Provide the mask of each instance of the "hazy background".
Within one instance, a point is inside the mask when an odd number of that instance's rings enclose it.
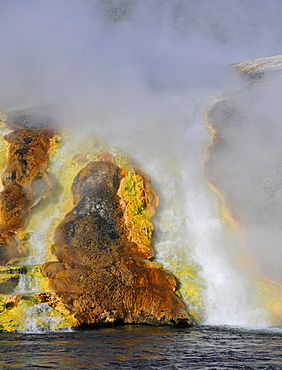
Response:
[[[131,112],[143,103],[146,107],[148,103],[147,95],[148,91],[166,88],[182,88],[217,87],[226,83],[225,77],[218,72],[219,68],[234,62],[281,53],[282,38],[281,23],[282,5],[280,1],[248,0],[122,0],[24,0],[0,0],[0,21],[1,25],[0,42],[0,94],[1,108],[33,104],[76,101],[89,102],[101,108],[124,114],[125,110]]]
[[[282,2],[273,0],[99,0],[0,0],[0,109],[12,109],[44,104],[53,104],[61,108],[60,124],[64,123],[70,126],[82,125],[95,133],[101,132],[113,136],[130,136],[141,130],[156,131],[157,138],[161,129],[170,131],[166,137],[171,137],[171,131],[175,131],[176,123],[168,123],[175,110],[169,102],[172,93],[180,94],[185,91],[214,90],[222,91],[238,87],[226,66],[231,63],[280,53],[282,42],[281,22]],[[152,117],[168,117],[152,124]]]
[[[221,144],[215,152],[208,165],[207,172],[214,183],[218,184],[226,199],[233,217],[245,226],[246,238],[247,245],[257,258],[259,269],[278,281],[282,283],[282,273],[281,269],[282,253],[281,243],[282,239],[282,111],[281,101],[282,97],[281,73],[274,76],[269,76],[262,80],[255,81],[241,90],[236,92],[230,96],[227,105],[221,110],[227,114],[225,118],[218,120],[221,124],[220,133]]]

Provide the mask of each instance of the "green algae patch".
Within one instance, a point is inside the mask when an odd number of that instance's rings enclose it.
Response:
[[[203,297],[204,284],[203,280],[199,276],[198,269],[195,265],[191,264],[187,264],[179,263],[169,258],[164,258],[164,264],[166,269],[172,273],[179,283],[177,288],[176,293],[186,304],[189,317],[196,323],[202,322],[204,318]]]
[[[129,228],[133,238],[133,240],[139,243],[150,245],[153,230],[153,226],[150,220],[150,215],[148,211],[145,191],[142,177],[131,170],[127,174],[123,180],[121,186],[120,193],[125,203],[125,208],[128,220],[131,224]]]
[[[257,290],[256,298],[259,303],[259,309],[267,310],[268,314],[268,321],[273,325],[281,325],[282,321],[282,285],[266,276],[263,275],[259,277],[258,281],[255,282],[255,286]]]
[[[38,228],[39,218],[43,218],[48,221],[51,216],[52,218],[50,228],[47,233],[51,235],[59,221],[72,207],[71,185],[77,173],[88,163],[92,161],[107,160],[103,159],[103,155],[108,155],[110,160],[125,170],[125,177],[122,182],[120,191],[120,195],[125,203],[128,210],[127,218],[131,220],[132,232],[137,237],[139,243],[150,244],[153,230],[153,226],[150,221],[156,205],[150,206],[150,194],[156,204],[157,197],[150,186],[144,184],[144,178],[141,174],[136,172],[128,156],[124,154],[118,148],[106,145],[104,141],[92,138],[75,138],[74,134],[66,133],[56,138],[56,149],[50,156],[48,172],[50,178],[53,183],[52,192],[48,198],[48,202],[44,202],[36,207],[35,214],[37,216],[30,220],[29,229]]]
[[[45,279],[42,275],[39,266],[8,266],[0,266],[0,330],[5,332],[26,331],[47,331],[76,326],[77,322],[71,315],[59,312],[48,305],[48,304],[41,301],[36,290],[44,291]],[[27,289],[31,289],[35,292],[28,292]]]
[[[71,316],[64,315],[50,307],[47,303],[43,303],[34,295],[20,295],[6,296],[0,295],[0,330],[6,332],[24,331],[39,332],[52,331],[76,326],[77,324],[76,320]]]
[[[1,110],[0,113],[0,172],[2,173],[5,167],[7,160],[7,154],[8,152],[6,143],[4,137],[5,134],[9,132],[9,131],[3,121],[1,121]]]

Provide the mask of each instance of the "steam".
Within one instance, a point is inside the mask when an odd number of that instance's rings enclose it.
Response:
[[[92,103],[103,111],[107,110],[118,113],[127,111],[129,116],[140,115],[151,99],[147,97],[148,91],[166,88],[214,88],[226,84],[226,76],[218,68],[241,60],[278,53],[277,45],[281,44],[280,22],[278,9],[282,7],[278,0],[266,3],[262,1],[235,1],[231,2],[213,1],[212,7],[210,1],[119,1],[49,0],[7,1],[3,0],[0,5],[1,34],[0,39],[1,56],[0,61],[1,103],[6,106],[54,103],[61,104],[76,101]]]
[[[245,225],[247,244],[256,257],[259,269],[272,278],[282,282],[282,275],[280,265],[282,254],[281,244],[282,232],[282,151],[281,147],[282,137],[282,129],[281,124],[282,110],[280,102],[282,97],[281,76],[267,77],[261,81],[256,81],[235,94],[229,100],[229,107],[233,113],[225,118],[225,126],[220,129],[224,145],[213,159],[213,170],[223,191],[231,201],[233,216]]]
[[[280,16],[282,4],[280,0],[237,0],[233,1],[213,0],[142,0],[99,1],[89,0],[1,0],[0,5],[0,109],[18,109],[40,105],[48,105],[53,108],[61,125],[76,130],[77,135],[95,134],[105,136],[110,144],[119,146],[137,160],[153,180],[161,197],[161,212],[156,227],[156,249],[164,264],[168,256],[183,263],[192,258],[201,266],[205,280],[221,272],[222,285],[226,279],[222,274],[229,259],[234,257],[219,239],[223,230],[216,213],[216,206],[204,185],[202,151],[208,140],[203,113],[204,109],[224,92],[241,88],[243,84],[227,66],[232,63],[281,53],[282,37]],[[260,83],[260,87],[234,98],[234,105],[245,119],[240,123],[227,122],[228,128],[224,131],[226,147],[222,155],[214,159],[214,171],[218,173],[223,186],[232,195],[241,217],[246,220],[248,244],[264,272],[282,282],[279,262],[281,258],[281,183],[282,179],[280,142],[282,138],[280,119],[281,87],[275,82]],[[232,285],[236,274],[230,273],[230,306],[236,307],[236,295],[232,296]],[[227,309],[225,320],[231,315]],[[244,281],[240,281],[240,285],[244,290]],[[219,284],[216,291],[222,292]]]

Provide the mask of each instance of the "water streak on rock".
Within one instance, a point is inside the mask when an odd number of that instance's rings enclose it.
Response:
[[[5,169],[2,174],[1,178],[4,189],[0,192],[0,264],[4,265],[23,254],[23,252],[16,237],[16,233],[25,227],[28,217],[30,208],[36,205],[42,198],[47,196],[52,184],[46,172],[48,157],[54,132],[50,128],[44,128],[39,118],[33,120],[32,128],[29,128],[29,122],[28,118],[30,113],[23,111],[16,112],[6,115],[5,122],[8,128],[15,130],[5,135],[4,138],[8,147],[8,156]]]

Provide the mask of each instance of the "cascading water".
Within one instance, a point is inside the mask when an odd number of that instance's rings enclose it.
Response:
[[[68,184],[64,188],[63,181],[60,181],[62,185],[54,184],[52,193],[45,205],[43,200],[32,210],[27,224],[25,229],[16,234],[22,251],[22,256],[13,260],[8,266],[1,266],[0,273],[1,329],[5,331],[44,332],[64,329],[68,330],[77,323],[75,320],[67,314],[56,311],[47,303],[41,301],[38,296],[39,295],[46,292],[46,279],[41,275],[40,265],[51,259],[50,252],[52,240],[47,236],[51,234],[59,220],[63,217],[65,210],[65,203],[69,202],[69,194],[70,190]],[[59,179],[62,172],[62,167],[66,168],[71,162],[68,157],[72,158],[74,154],[70,148],[68,142],[65,146],[64,142],[49,161],[49,175],[53,178]],[[74,176],[75,166],[70,165],[68,172],[64,177],[64,181],[67,181]],[[7,154],[4,149],[1,157],[2,171],[5,167],[5,158]],[[60,202],[61,207],[56,207],[57,202]],[[76,148],[73,141],[72,150]],[[3,127],[3,135],[7,129]]]
[[[137,142],[133,142],[134,148],[139,147],[132,154],[152,178],[161,198],[159,213],[155,218],[156,235],[155,240],[155,248],[157,252],[157,259],[180,280],[180,292],[189,309],[189,313],[196,321],[212,325],[255,326],[271,325],[268,311],[259,298],[258,289],[255,283],[255,274],[251,272],[246,260],[248,252],[242,248],[240,237],[240,230],[234,230],[233,226],[220,213],[217,197],[211,192],[204,174],[204,152],[209,143],[209,133],[206,126],[205,113],[215,98],[215,92],[209,91],[194,91],[189,94],[166,96],[166,104],[170,103],[173,111],[171,124],[167,123],[167,129],[173,131],[176,126],[178,130],[165,145],[162,152],[145,138],[142,144],[142,135],[138,135]],[[159,121],[169,118],[159,116]],[[168,150],[174,146],[173,154]],[[120,145],[126,146],[126,142]],[[129,153],[132,148],[128,147]]]

